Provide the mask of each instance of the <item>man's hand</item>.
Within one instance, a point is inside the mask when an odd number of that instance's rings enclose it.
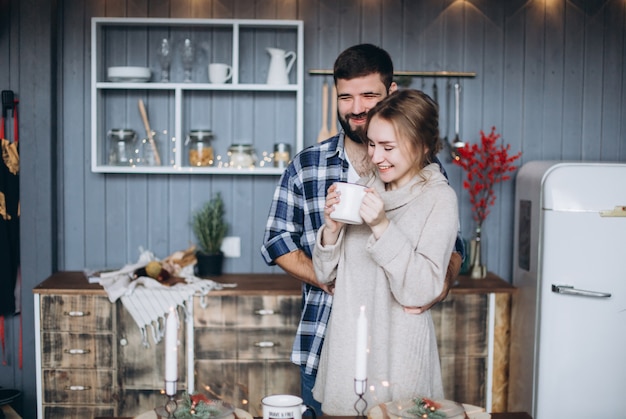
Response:
[[[442,301],[446,298],[453,283],[460,271],[462,263],[462,259],[460,254],[456,252],[453,252],[448,265],[443,287],[442,292],[432,301],[426,305],[419,307],[404,307],[404,312],[411,314],[421,314],[432,308],[436,304]]]

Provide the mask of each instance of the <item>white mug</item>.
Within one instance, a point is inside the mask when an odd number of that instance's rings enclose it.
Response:
[[[232,67],[226,64],[220,63],[213,63],[208,65],[208,70],[209,80],[211,83],[222,84],[226,82],[231,79],[232,75]]]
[[[348,224],[362,224],[363,222],[359,212],[363,198],[366,193],[365,191],[366,187],[361,185],[343,182],[337,182],[336,191],[340,192],[339,201],[340,202],[334,205],[334,210],[330,213],[330,217],[334,220]]]
[[[316,418],[315,410],[308,406],[303,404],[303,399],[297,396],[282,394],[263,397],[262,401],[263,419],[302,419],[302,415],[306,410],[310,410],[314,419]]]

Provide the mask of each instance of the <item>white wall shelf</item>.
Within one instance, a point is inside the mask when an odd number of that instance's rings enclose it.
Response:
[[[273,167],[272,154],[274,143],[289,143],[293,155],[303,148],[303,101],[304,63],[303,22],[296,20],[179,19],[128,18],[92,18],[91,90],[91,170],[100,173],[208,174],[241,175],[280,175],[284,169]],[[143,165],[134,161],[128,165],[112,164],[109,158],[114,146],[106,134],[112,129],[133,129],[138,135],[138,145],[147,135],[138,108],[139,99],[144,101],[151,129],[155,134],[162,165]],[[211,143],[216,160],[212,166],[194,166],[189,163],[186,139],[190,130],[211,130],[216,138]],[[296,58],[288,77],[289,85],[266,84],[271,57],[265,48],[275,48],[295,52]],[[113,66],[148,67],[152,74],[147,82],[112,82],[107,79],[107,69]],[[233,144],[252,144],[258,158],[253,168],[228,167],[228,148]],[[169,81],[161,82],[161,68],[157,54],[158,46],[163,38],[169,40],[173,50]],[[208,63],[221,62],[232,66],[232,79],[224,84],[211,84],[208,79]],[[183,39],[190,39],[195,51],[191,82],[184,81],[180,52]],[[139,154],[141,149],[136,146],[131,153]]]

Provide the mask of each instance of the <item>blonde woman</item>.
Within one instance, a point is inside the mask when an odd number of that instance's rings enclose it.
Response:
[[[437,105],[423,92],[415,90],[400,90],[383,99],[369,112],[366,128],[368,153],[372,166],[372,175],[361,178],[359,182],[369,187],[359,211],[364,223],[360,225],[347,225],[332,219],[330,215],[341,198],[333,185],[328,190],[324,215],[324,224],[318,233],[313,259],[316,276],[321,283],[335,285],[334,300],[313,395],[322,403],[323,413],[330,415],[353,415],[356,396],[354,390],[356,339],[356,323],[360,307],[365,306],[369,324],[369,338],[367,368],[369,390],[365,396],[370,408],[378,403],[418,396],[443,399],[442,381],[434,327],[430,312],[419,315],[407,313],[404,307],[421,306],[435,298],[443,288],[449,257],[453,250],[459,226],[456,195],[434,160],[440,148]]]

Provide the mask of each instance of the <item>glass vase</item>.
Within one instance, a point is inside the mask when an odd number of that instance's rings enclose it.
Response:
[[[161,82],[169,82],[171,61],[172,59],[172,53],[170,43],[167,38],[163,38],[160,43],[157,53],[159,59],[161,70]]]
[[[487,274],[486,257],[485,253],[486,248],[484,235],[479,224],[476,228],[474,235],[470,243],[470,252],[469,250],[470,264],[469,272],[472,279],[481,279],[485,278]]]
[[[195,49],[192,43],[191,39],[187,38],[183,42],[181,54],[182,63],[184,72],[184,82],[192,82],[192,72],[194,60],[195,53]]]

